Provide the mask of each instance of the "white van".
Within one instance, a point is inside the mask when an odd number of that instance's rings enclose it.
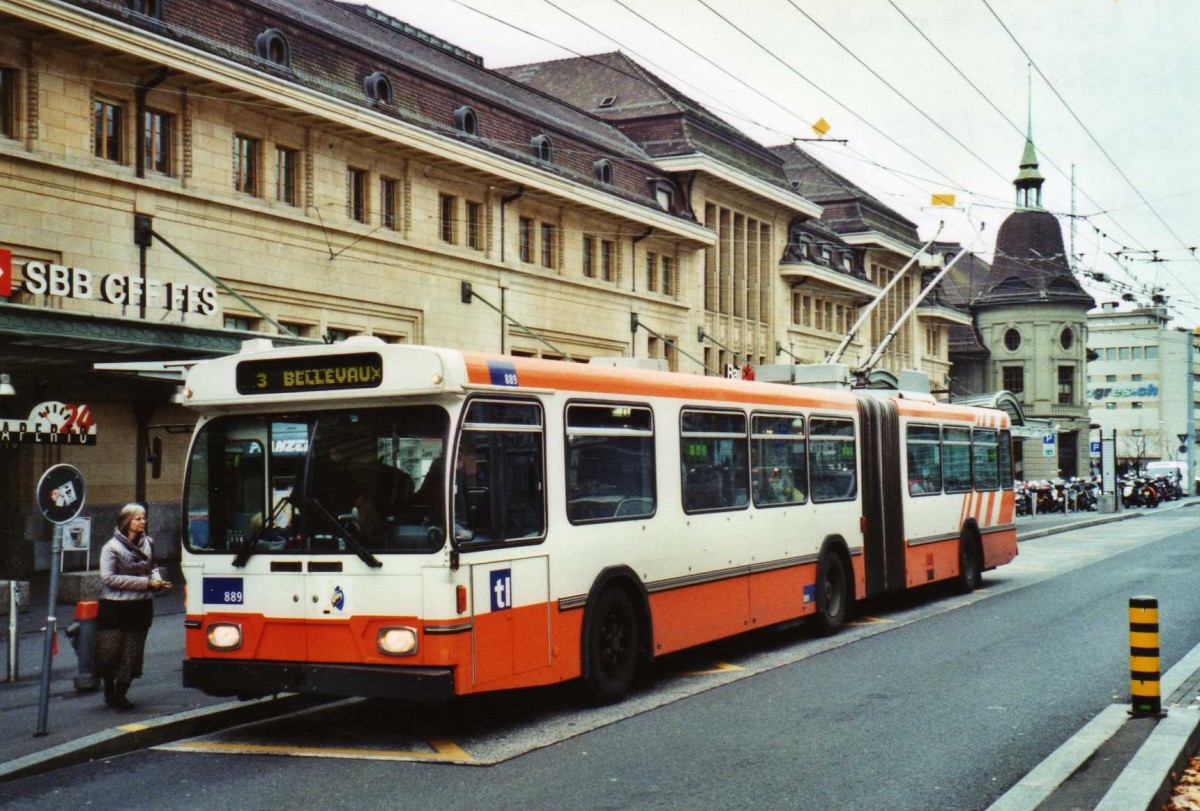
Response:
[[[1152,461],[1146,464],[1145,469],[1148,476],[1168,475],[1172,476],[1181,481],[1185,478],[1187,471],[1185,463],[1172,461]]]

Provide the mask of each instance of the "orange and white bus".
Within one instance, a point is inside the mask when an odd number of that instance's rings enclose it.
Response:
[[[1017,552],[1007,416],[1002,411],[940,404],[928,396],[804,387],[626,368],[493,356],[356,338],[329,347],[250,350],[190,367],[183,397],[200,415],[189,456],[183,505],[186,645],[184,684],[217,695],[253,696],[284,692],[435,699],[581,678],[596,700],[617,699],[655,657],[748,630],[806,617],[830,634],[842,626],[854,601],[935,581],[956,580],[966,591],[978,585],[981,571],[1010,562]]]

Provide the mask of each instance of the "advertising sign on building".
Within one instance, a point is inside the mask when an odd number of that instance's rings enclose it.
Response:
[[[0,419],[0,447],[10,445],[35,444],[96,445],[97,425],[89,407],[84,404],[69,404],[56,401],[47,401],[35,406],[26,419]]]

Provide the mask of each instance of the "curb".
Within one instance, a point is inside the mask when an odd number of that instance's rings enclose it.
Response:
[[[1178,773],[1180,766],[1188,760],[1200,738],[1200,713],[1194,709],[1176,706],[1170,708],[1170,713],[1160,720],[1148,738],[1097,805],[1095,811],[1129,811],[1133,809],[1159,809],[1170,799],[1174,784],[1173,772]]]
[[[1137,512],[1124,511],[1117,513],[1109,513],[1067,524],[1030,531],[1026,533],[1019,533],[1018,542],[1034,540],[1054,534],[1106,524],[1157,514],[1158,513],[1144,510]],[[1172,507],[1156,508],[1167,512],[1179,509],[1200,506],[1200,501],[1189,501]]]
[[[329,702],[326,698],[297,694],[289,694],[281,696],[230,702],[126,724],[105,730],[0,764],[0,782],[21,778],[101,758],[113,757],[187,737],[191,737],[242,724],[274,717]]]

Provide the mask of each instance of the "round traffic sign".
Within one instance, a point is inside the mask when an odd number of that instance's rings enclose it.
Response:
[[[65,523],[77,517],[84,505],[86,494],[85,483],[82,473],[72,465],[58,464],[47,469],[38,482],[36,494],[37,505],[43,516],[52,523],[59,524]]]

